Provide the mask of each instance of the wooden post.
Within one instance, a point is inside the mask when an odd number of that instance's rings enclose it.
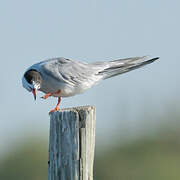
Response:
[[[59,112],[55,112],[50,115],[50,129],[49,152],[49,157],[48,176],[48,180],[93,180],[93,163],[94,159],[95,137],[95,125],[96,117],[95,107],[89,106],[81,107],[65,109]]]

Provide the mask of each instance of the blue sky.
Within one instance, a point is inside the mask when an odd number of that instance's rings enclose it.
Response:
[[[66,1],[46,1],[38,0],[24,1],[20,0],[14,1],[7,0],[0,3],[0,35],[1,65],[0,78],[1,90],[0,113],[1,117],[0,126],[0,145],[6,149],[13,143],[25,136],[42,134],[48,138],[49,121],[48,112],[56,103],[56,98],[51,98],[45,101],[39,98],[35,103],[32,95],[22,88],[21,82],[21,78],[24,72],[30,65],[48,58],[57,57],[65,57],[90,62],[146,55],[159,56],[161,60],[147,67],[105,81],[89,90],[85,93],[71,98],[63,98],[61,107],[70,107],[89,104],[97,106],[97,141],[106,140],[109,136],[109,140],[116,134],[127,131],[129,135],[133,136],[144,128],[147,128],[151,122],[141,122],[138,117],[143,114],[147,108],[150,112],[154,110],[163,113],[165,105],[174,100],[178,102],[179,99],[178,94],[180,87],[178,80],[180,75],[179,71],[180,59],[179,47],[180,41],[180,25],[179,21],[180,13],[179,9],[180,2],[176,0],[172,1],[161,0],[157,1],[129,0],[123,1],[113,0],[109,1],[105,0],[91,0],[87,1],[79,0],[74,1],[70,0]],[[43,93],[38,93],[40,98]]]

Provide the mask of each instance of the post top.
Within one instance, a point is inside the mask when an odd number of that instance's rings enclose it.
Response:
[[[73,111],[76,110],[74,111],[86,110],[95,109],[95,106],[92,106],[89,105],[85,106],[81,106],[69,108],[64,108],[59,111]]]
[[[49,114],[51,115],[55,113],[69,112],[73,112],[86,111],[96,110],[96,108],[97,107],[88,105],[86,106],[80,106],[76,107],[66,108],[61,109],[58,111],[51,113]]]

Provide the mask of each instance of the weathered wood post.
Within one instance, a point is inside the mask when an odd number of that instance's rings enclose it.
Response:
[[[55,112],[50,115],[50,128],[49,151],[49,157],[48,176],[48,180],[93,180],[93,163],[94,159],[95,137],[95,130],[96,112],[95,107],[89,106],[81,107],[64,109],[59,112]]]

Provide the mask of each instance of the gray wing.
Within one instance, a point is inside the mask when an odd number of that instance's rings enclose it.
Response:
[[[95,83],[100,78],[95,74],[99,74],[97,73],[99,69],[100,68],[94,68],[88,64],[84,62],[74,61],[69,59],[61,58],[55,58],[57,59],[52,59],[44,62],[43,64],[42,62],[43,71],[49,76],[50,76],[58,81],[59,81],[70,84],[74,86],[77,86],[78,84],[87,83]]]
[[[88,63],[76,61],[71,60],[63,58],[58,58],[47,61],[44,62],[44,71],[50,76],[51,76],[59,81],[70,84],[74,86],[80,85],[83,84],[87,86],[87,87],[97,83],[98,81],[102,79],[106,79],[129,71],[136,69],[153,62],[160,58],[150,58],[146,56],[142,56],[144,57],[136,57],[132,58],[122,59],[106,62],[97,62],[88,64]]]

